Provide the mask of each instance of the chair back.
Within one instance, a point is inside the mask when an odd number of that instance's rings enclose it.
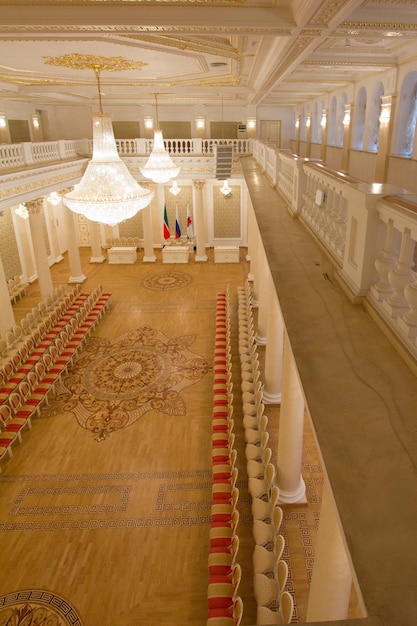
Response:
[[[9,396],[9,397],[8,401],[10,406],[13,413],[16,413],[22,405],[22,400],[20,394],[16,392],[12,392]]]
[[[283,618],[285,625],[291,622],[292,617],[294,609],[294,602],[293,597],[288,591],[284,591],[281,596],[280,603],[280,611]]]
[[[285,589],[288,577],[288,566],[285,560],[281,559],[278,561],[277,570],[277,578],[279,587],[279,591],[281,595]]]
[[[0,406],[0,424],[3,430],[5,428],[8,422],[12,417],[12,413],[11,409],[8,405],[4,404]]]
[[[274,527],[274,530],[275,534],[279,533],[283,518],[283,509],[279,506],[277,506],[273,509],[272,514],[272,523]]]

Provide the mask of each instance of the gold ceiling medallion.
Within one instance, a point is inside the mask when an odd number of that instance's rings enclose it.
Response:
[[[113,72],[125,70],[141,69],[148,64],[138,61],[133,61],[120,56],[116,57],[106,57],[77,53],[73,53],[57,57],[42,57],[46,59],[45,63],[51,65],[60,66],[78,70],[91,69],[97,74],[103,71],[108,71]]]

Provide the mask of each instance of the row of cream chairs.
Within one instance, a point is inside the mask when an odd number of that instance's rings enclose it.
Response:
[[[237,529],[239,518],[237,507],[239,491],[236,485],[237,477],[235,439],[233,431],[233,395],[230,336],[230,296],[228,291],[217,295],[214,364],[212,435],[212,499],[209,556],[208,567],[209,578],[208,589],[208,626],[239,626],[243,612],[243,602],[238,593],[241,577],[241,567],[236,561],[239,544]]]
[[[133,237],[122,237],[106,238],[105,250],[113,247],[135,247],[136,249],[140,249],[140,238],[137,236]]]
[[[29,311],[24,318],[21,319],[20,324],[16,325],[5,333],[5,338],[0,340],[0,356],[2,360],[10,353],[16,352],[16,346],[22,342],[23,338],[29,336],[49,315],[62,309],[62,304],[65,298],[68,306],[81,292],[80,284],[76,286],[68,294],[64,285],[59,285],[45,298]]]
[[[288,574],[288,564],[282,557],[286,541],[280,531],[284,512],[279,505],[279,488],[275,483],[276,473],[275,466],[271,463],[272,451],[269,445],[268,419],[263,401],[263,389],[260,379],[259,359],[256,347],[251,301],[251,291],[248,281],[244,287],[238,289],[239,352],[241,364],[241,382],[243,409],[243,422],[246,444],[245,452],[248,477],[248,489],[250,494],[253,519],[253,533],[255,544],[253,556],[254,584],[254,593],[257,604],[257,625],[291,623],[294,608],[293,597],[286,589]]]
[[[49,319],[41,324],[31,336],[22,341],[17,350],[12,356],[0,369],[0,459],[7,455],[13,458],[12,445],[15,441],[22,441],[21,432],[25,426],[31,429],[33,415],[40,413],[40,408],[43,402],[48,403],[49,394],[54,393],[55,385],[66,371],[90,332],[94,329],[107,307],[111,294],[104,293],[101,286],[89,294],[80,294],[61,316],[53,321]]]
[[[8,287],[9,297],[12,304],[13,304],[19,300],[25,295],[27,295],[28,283],[22,281],[19,275],[13,277],[15,278],[10,278],[7,283]]]

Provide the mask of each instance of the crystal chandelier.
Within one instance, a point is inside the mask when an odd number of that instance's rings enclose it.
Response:
[[[159,128],[157,97],[155,93],[156,107],[156,129],[154,135],[153,147],[150,155],[144,167],[141,168],[142,175],[157,183],[165,183],[179,175],[180,168],[175,166],[169,154],[166,150],[164,144],[162,132]]]
[[[155,193],[140,186],[130,173],[124,162],[120,158],[117,151],[110,115],[103,113],[101,97],[100,74],[101,70],[113,71],[138,68],[138,64],[118,57],[112,58],[96,57],[92,55],[77,55],[73,54],[48,60],[50,64],[63,65],[77,69],[93,69],[97,80],[100,113],[92,115],[93,123],[93,152],[92,157],[80,182],[75,186],[74,190],[64,195],[63,200],[70,210],[83,215],[91,221],[113,226],[132,217],[138,212],[148,206]]]

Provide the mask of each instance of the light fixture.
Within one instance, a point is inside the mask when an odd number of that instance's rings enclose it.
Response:
[[[306,119],[306,123],[305,124],[308,129],[311,125],[311,119],[309,115]]]
[[[16,215],[17,215],[24,219],[28,219],[29,217],[29,212],[25,204],[22,203],[18,205],[18,206],[15,210]]]
[[[153,127],[153,118],[149,117],[145,117],[144,120],[146,130],[147,129],[152,129]]]
[[[61,196],[55,191],[54,191],[47,197],[47,201],[51,204],[55,206],[59,204],[61,200]]]
[[[203,118],[197,118],[196,121],[196,125],[198,129],[204,129],[205,125],[205,119]]]
[[[256,125],[256,122],[255,118],[248,118],[247,123],[248,128],[250,129],[254,129]]]
[[[348,126],[350,123],[350,109],[345,109],[344,117],[343,120],[343,124],[344,126]]]
[[[228,184],[228,182],[229,181],[225,180],[222,187],[221,186],[220,191],[225,197],[229,197],[231,195],[232,191]]]
[[[32,123],[34,128],[38,129],[40,127],[40,123],[38,115],[33,115],[32,118]]]
[[[177,186],[177,181],[173,181],[172,185],[169,189],[170,193],[176,196],[181,192],[181,188]]]
[[[76,69],[90,69],[94,71],[97,83],[100,113],[92,115],[93,123],[93,154],[81,180],[72,191],[63,195],[63,201],[70,210],[83,215],[91,221],[113,226],[130,218],[150,204],[154,195],[152,191],[141,187],[130,173],[124,162],[120,158],[117,151],[110,115],[104,114],[102,109],[100,75],[102,71],[118,71],[124,69],[136,69],[141,67],[145,64],[127,60],[121,57],[99,57],[92,55],[71,54],[55,58],[49,58],[47,63],[55,65],[62,65]]]
[[[157,100],[157,96],[155,93],[156,107],[156,120],[157,126],[154,135],[153,147],[150,155],[145,165],[141,169],[142,175],[157,183],[165,183],[179,174],[180,168],[175,166],[169,154],[166,150],[164,144],[162,132],[159,128],[158,107]]]
[[[323,129],[324,128],[326,127],[327,119],[326,113],[327,112],[323,111],[320,123],[320,125]]]
[[[300,125],[300,121],[298,116],[295,121],[295,128],[297,128],[298,129]]]
[[[0,116],[0,128],[6,128],[6,126],[7,124],[5,115],[1,113]]]

